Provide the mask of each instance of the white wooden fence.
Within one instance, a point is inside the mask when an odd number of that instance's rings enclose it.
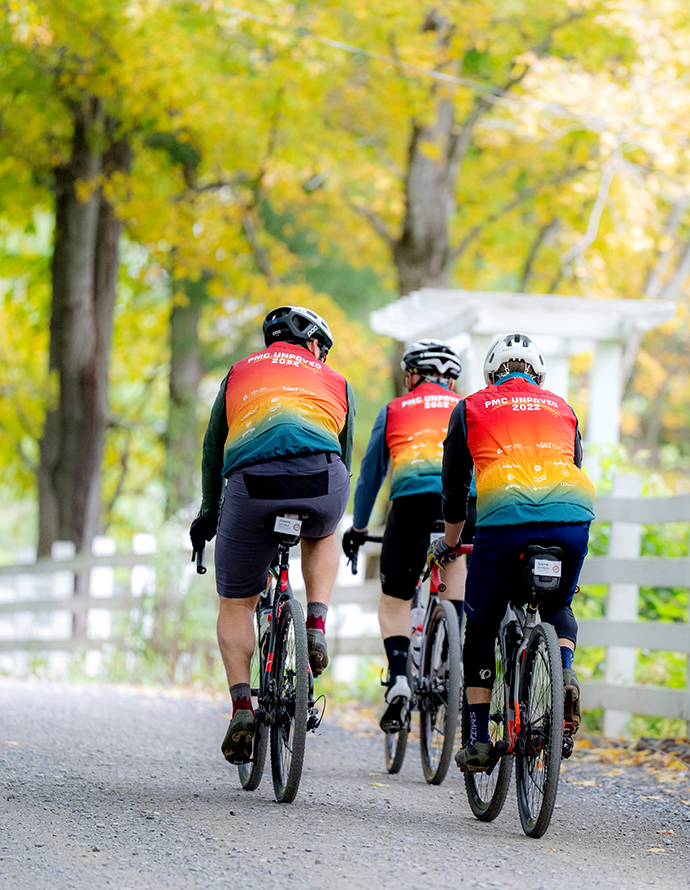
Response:
[[[596,505],[597,522],[611,522],[609,555],[587,557],[580,584],[607,584],[606,618],[580,621],[579,646],[605,646],[607,650],[605,680],[582,682],[583,707],[605,709],[604,732],[611,736],[622,735],[632,714],[678,718],[690,722],[690,622],[638,621],[639,587],[690,587],[690,557],[645,557],[640,555],[641,526],[672,522],[690,522],[690,495],[667,498],[641,498],[639,476],[621,475],[616,478],[611,496],[599,499]],[[135,536],[132,553],[116,554],[108,539],[97,540],[94,556],[74,556],[64,544],[57,545],[53,559],[0,567],[0,670],[4,654],[20,660],[31,653],[48,652],[57,668],[70,650],[88,650],[97,667],[97,652],[110,639],[110,611],[136,608],[145,587],[154,584],[153,568],[155,543],[150,535]],[[328,625],[332,656],[383,657],[383,648],[371,614],[378,605],[379,589],[378,577],[350,582],[348,573],[342,570],[331,601],[334,606],[360,607],[356,614],[369,620],[354,620],[355,628],[344,633],[337,609]],[[685,654],[688,666],[685,690],[634,684],[638,650],[655,650]],[[74,574],[91,570],[89,595],[74,596]],[[113,582],[115,567],[128,567],[131,571],[130,583],[118,586]],[[376,545],[366,545],[370,575],[376,575]],[[87,615],[86,633],[74,634],[74,615]],[[360,631],[365,622],[370,627],[368,636]]]

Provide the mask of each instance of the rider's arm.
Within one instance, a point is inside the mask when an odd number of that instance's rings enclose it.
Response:
[[[467,516],[467,502],[472,478],[473,462],[467,443],[465,401],[461,400],[455,407],[450,418],[447,437],[444,442],[444,451],[442,467],[442,508],[444,521],[451,526],[464,522]]]
[[[204,437],[202,457],[202,495],[201,516],[216,516],[220,513],[223,491],[223,479],[222,472],[224,460],[224,449],[228,434],[228,427],[225,396],[229,373],[221,384],[212,409],[208,426]]]
[[[351,470],[353,447],[353,442],[355,411],[355,400],[353,391],[349,383],[346,384],[347,406],[347,413],[344,427],[339,436],[339,441],[341,448],[341,458],[348,471]]]
[[[582,468],[583,452],[580,432],[579,429],[579,422],[576,427],[576,436],[574,446],[574,462],[577,468]]]
[[[360,473],[355,493],[353,526],[358,532],[366,529],[380,488],[386,476],[390,460],[390,456],[386,440],[387,405],[379,413],[374,424],[366,452],[361,464]]]

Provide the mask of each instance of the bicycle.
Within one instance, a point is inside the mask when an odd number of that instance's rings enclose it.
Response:
[[[241,786],[248,791],[256,790],[262,780],[270,736],[271,768],[275,797],[278,802],[289,803],[295,799],[301,779],[307,732],[316,730],[320,724],[325,710],[325,699],[322,695],[314,702],[313,676],[309,663],[305,618],[302,606],[294,597],[288,574],[290,548],[299,543],[302,522],[306,515],[286,513],[277,513],[274,529],[279,535],[277,557],[271,569],[266,589],[260,595],[255,614],[256,645],[251,665],[251,692],[258,702],[252,756],[248,763],[237,764]],[[197,572],[205,573],[203,550],[197,554]],[[324,706],[319,715],[318,703],[321,699]]]
[[[559,587],[563,551],[557,546],[529,545],[521,555],[525,568],[520,589],[507,608],[495,640],[496,676],[492,690],[489,723],[491,741],[502,753],[496,765],[489,772],[463,771],[468,801],[474,815],[481,821],[492,821],[499,815],[507,797],[514,759],[516,763],[516,784],[519,814],[524,834],[537,838],[543,836],[550,823],[557,794],[561,760],[569,757],[573,748],[572,736],[564,734],[564,693],[561,657],[557,634],[552,625],[538,620],[538,609],[545,596]],[[470,729],[469,711],[465,695],[462,717],[462,738],[466,742]]]
[[[452,757],[461,699],[461,656],[460,633],[457,612],[450,602],[439,599],[439,594],[445,590],[438,567],[431,570],[429,595],[423,622],[412,627],[412,635],[420,634],[418,662],[415,662],[415,647],[411,644],[408,657],[408,676],[412,693],[405,720],[405,726],[397,733],[384,734],[384,745],[386,769],[391,774],[399,773],[404,760],[411,724],[412,711],[416,709],[420,715],[420,751],[424,776],[427,783],[437,785],[445,779]],[[412,610],[422,607],[422,583],[425,579],[420,575],[412,602]],[[454,556],[471,553],[472,545],[461,545],[452,552]],[[366,535],[365,541],[381,543],[383,537]],[[353,574],[356,573],[356,562],[353,562]]]

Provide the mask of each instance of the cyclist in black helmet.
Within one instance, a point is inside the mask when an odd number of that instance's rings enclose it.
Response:
[[[378,492],[392,463],[391,505],[383,541],[381,557],[381,575],[382,591],[379,609],[379,620],[389,666],[385,710],[379,723],[384,732],[395,733],[402,728],[411,693],[407,672],[411,625],[411,602],[425,559],[433,525],[441,519],[441,471],[443,444],[451,413],[461,398],[453,393],[453,386],[462,369],[457,353],[439,340],[425,339],[413,344],[404,351],[401,366],[406,374],[407,395],[395,399],[383,408],[376,419],[361,469],[355,495],[353,527],[343,536],[343,550],[350,559],[356,560]],[[462,615],[465,571],[465,559],[459,559],[443,571],[447,589],[441,596],[454,601],[460,619]]]
[[[269,567],[278,547],[273,520],[279,511],[309,514],[302,527],[301,553],[307,600],[307,631],[310,666],[317,677],[329,663],[324,630],[328,606],[339,563],[339,548],[334,534],[348,501],[355,399],[347,381],[324,363],[334,341],[328,324],[310,308],[282,306],[267,314],[263,327],[266,348],[234,364],[220,386],[204,439],[202,465],[202,503],[200,513],[191,525],[190,536],[196,551],[217,534],[215,551],[216,583],[219,596],[218,639],[233,703],[233,716],[221,748],[229,762],[241,762],[250,756],[255,724],[250,689],[250,662],[254,647],[253,617],[259,594],[265,588]]]

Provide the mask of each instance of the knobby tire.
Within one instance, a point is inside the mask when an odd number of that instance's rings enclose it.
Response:
[[[516,774],[518,805],[523,830],[529,837],[540,838],[547,830],[552,816],[558,788],[563,742],[563,711],[564,697],[561,659],[557,636],[553,627],[547,623],[535,626],[525,653],[518,696],[521,710],[521,726],[518,740]]]
[[[397,774],[402,767],[406,751],[409,732],[407,728],[403,728],[398,733],[392,734],[384,734],[384,748],[386,769],[389,774]]]
[[[269,738],[269,728],[261,719],[257,710],[257,726],[253,745],[252,762],[238,765],[239,779],[244,790],[253,791],[257,789],[262,779],[264,770]],[[265,662],[261,659],[258,644],[258,610],[255,630],[256,641],[250,667],[250,685],[252,689],[260,689],[261,672],[265,669]]]
[[[461,672],[460,667],[460,638],[457,612],[452,604],[446,601],[437,603],[430,617],[420,659],[420,742],[422,766],[427,783],[435,785],[441,784],[446,776],[453,753],[460,703]]]
[[[297,794],[301,777],[305,750],[309,690],[308,648],[304,614],[301,605],[293,599],[284,601],[279,619],[274,656],[273,673],[277,701],[275,717],[270,734],[272,772],[275,796],[278,802],[291,803]]]

